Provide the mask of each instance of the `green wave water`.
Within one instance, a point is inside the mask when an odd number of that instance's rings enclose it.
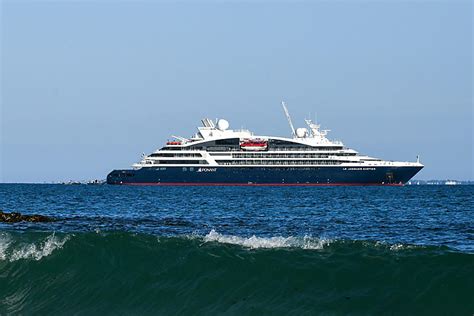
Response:
[[[389,244],[367,241],[329,240],[307,237],[240,237],[212,232],[201,236],[163,237],[125,232],[57,234],[43,232],[0,232],[0,314],[59,314],[63,315],[120,314],[255,314],[307,315],[320,314],[338,315],[355,314],[430,314],[471,315],[474,311],[474,254],[453,251],[448,247]]]

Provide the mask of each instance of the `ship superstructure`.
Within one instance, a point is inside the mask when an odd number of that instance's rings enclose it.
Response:
[[[342,142],[327,139],[328,130],[322,130],[319,125],[309,119],[305,120],[307,127],[295,129],[285,104],[281,103],[291,129],[291,138],[256,135],[248,130],[229,130],[229,122],[223,119],[213,121],[207,118],[202,120],[202,124],[195,135],[189,138],[173,136],[174,140],[167,142],[165,146],[148,155],[144,155],[141,161],[133,165],[133,169],[113,170],[106,179],[109,184],[178,185],[402,185],[412,178],[424,166],[419,162],[404,162],[388,161],[360,154],[355,150],[345,147]]]

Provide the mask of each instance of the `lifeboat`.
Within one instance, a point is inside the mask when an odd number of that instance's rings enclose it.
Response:
[[[251,140],[245,140],[240,143],[240,145],[241,149],[251,151],[259,151],[266,150],[268,147],[268,142],[265,140],[258,139],[255,139]]]
[[[168,145],[181,145],[182,143],[178,141],[169,141],[165,144]]]

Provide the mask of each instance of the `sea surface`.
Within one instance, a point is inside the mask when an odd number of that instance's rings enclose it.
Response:
[[[338,187],[140,187],[93,185],[0,184],[0,210],[52,216],[57,220],[51,223],[34,223],[0,224],[0,315],[11,314],[94,315],[98,314],[171,315],[212,315],[216,314],[245,315],[382,315],[474,315],[474,186]]]

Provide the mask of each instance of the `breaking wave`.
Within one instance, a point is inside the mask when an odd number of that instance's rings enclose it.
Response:
[[[61,249],[69,238],[69,236],[67,236],[60,238],[52,234],[41,240],[29,243],[22,241],[14,243],[9,235],[3,232],[0,238],[0,260],[16,261],[22,259],[28,259],[39,260],[52,254],[57,249]]]
[[[258,237],[254,235],[248,238],[230,235],[225,235],[218,233],[214,230],[212,230],[202,238],[206,242],[216,242],[237,245],[252,249],[265,248],[290,248],[313,249],[313,250],[320,249],[329,244],[331,240],[320,239],[307,236],[301,237]]]

